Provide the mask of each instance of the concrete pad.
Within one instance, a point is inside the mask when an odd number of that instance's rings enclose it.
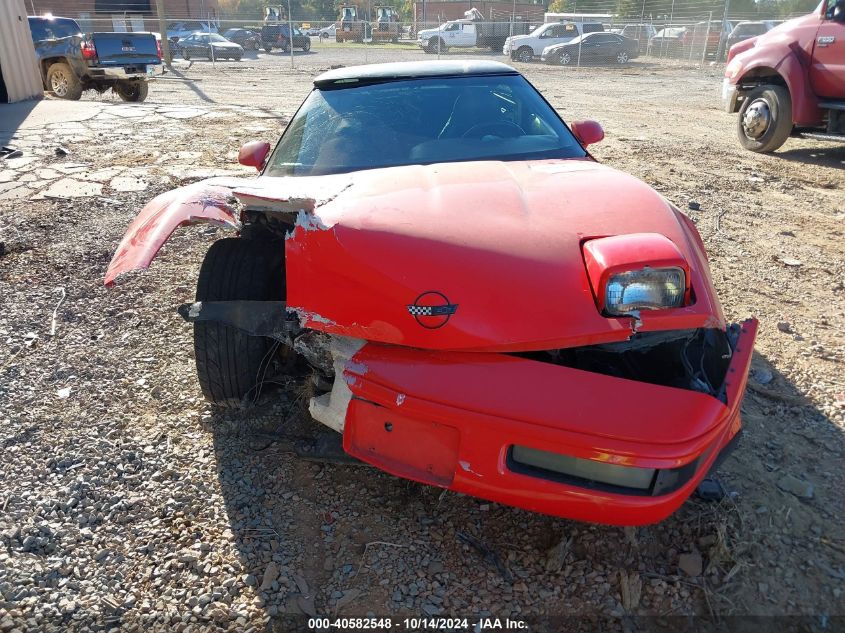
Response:
[[[137,106],[112,106],[109,110],[109,114],[123,118],[141,118],[149,115],[154,114],[155,110],[153,108]]]
[[[118,192],[124,192],[143,191],[148,187],[148,183],[144,180],[138,178],[128,177],[118,177],[111,180],[110,185],[112,189]]]
[[[17,174],[14,170],[8,169],[2,169],[0,172],[0,183],[10,182],[16,179]]]
[[[33,106],[32,102],[24,102],[0,105],[0,121],[12,120],[13,115],[18,114],[18,110],[26,112],[26,116],[17,127],[18,130],[27,130],[40,128],[57,123],[79,122],[93,118],[102,110],[103,104],[90,101],[72,101],[43,99]],[[0,122],[0,129],[5,126]]]
[[[21,187],[19,183],[15,181],[10,182],[4,182],[0,183],[0,193]]]
[[[57,171],[67,175],[86,171],[90,168],[88,165],[80,163],[61,163],[52,165],[52,168]]]
[[[31,164],[36,160],[35,156],[25,154],[19,158],[7,159],[2,162],[3,166],[11,169],[18,170]]]
[[[64,178],[55,182],[47,189],[40,194],[39,197],[50,197],[69,198],[90,197],[100,195],[102,191],[102,184],[76,180],[69,178]]]
[[[158,114],[171,119],[187,119],[194,118],[208,114],[207,110],[197,108],[179,107],[180,108],[164,109],[159,109]]]
[[[104,182],[110,180],[115,177],[123,171],[123,168],[117,167],[111,167],[107,168],[104,168],[84,173],[79,173],[75,174],[75,177],[81,180],[99,182]]]
[[[60,177],[61,174],[55,170],[48,168],[36,169],[36,174],[39,179],[45,180],[49,180],[54,179]]]
[[[0,193],[0,200],[4,201],[19,200],[27,198],[33,192],[29,188],[21,186],[14,189],[4,192]]]

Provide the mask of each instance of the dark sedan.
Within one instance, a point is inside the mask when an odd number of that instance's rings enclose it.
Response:
[[[230,41],[218,34],[196,33],[180,41],[180,46],[184,59],[188,60],[198,57],[204,57],[210,60],[215,59],[229,58],[238,61],[242,59],[245,50],[238,44]]]
[[[260,49],[261,43],[261,38],[260,33],[242,28],[230,28],[222,34],[228,40],[238,44],[246,50],[252,50],[256,51]]]
[[[541,57],[542,61],[551,64],[567,65],[579,63],[615,62],[621,64],[625,64],[639,55],[639,45],[637,40],[617,34],[602,32],[595,32],[576,37],[568,42],[547,47],[543,51]]]

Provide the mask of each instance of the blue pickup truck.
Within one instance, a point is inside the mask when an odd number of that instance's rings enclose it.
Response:
[[[52,17],[28,17],[28,19],[45,89],[62,99],[78,100],[84,90],[92,89],[102,93],[111,88],[122,100],[130,102],[140,102],[145,100],[148,94],[148,79],[163,73],[160,45],[153,33],[134,33],[96,32],[89,35],[83,34],[78,24],[70,18]]]

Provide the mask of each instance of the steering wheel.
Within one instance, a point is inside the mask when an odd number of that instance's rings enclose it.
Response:
[[[484,122],[474,125],[461,135],[461,138],[481,138],[487,134],[501,138],[512,138],[525,135],[524,129],[515,123],[507,121],[502,121],[498,122]]]

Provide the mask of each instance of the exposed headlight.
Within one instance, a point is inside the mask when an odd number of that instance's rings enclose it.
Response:
[[[639,310],[651,310],[680,307],[683,303],[686,285],[685,272],[680,268],[654,268],[646,267],[642,269],[613,274],[609,278],[606,286],[605,309],[609,314],[624,315]]]

